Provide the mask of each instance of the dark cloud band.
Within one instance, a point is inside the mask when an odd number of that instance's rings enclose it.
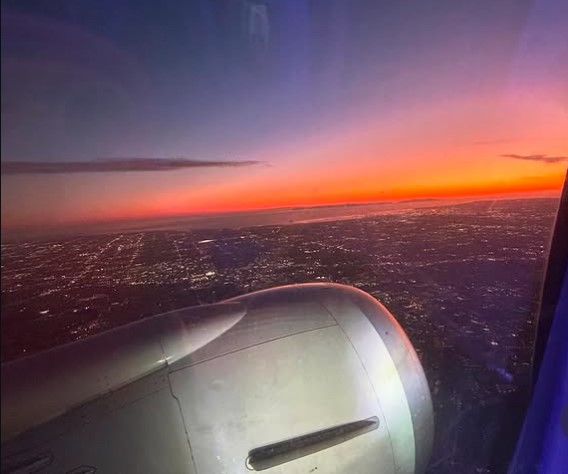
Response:
[[[541,162],[549,164],[557,163],[562,162],[568,162],[568,156],[549,156],[542,154],[525,155],[513,154],[502,154],[501,157],[511,158],[520,160]]]
[[[227,168],[253,166],[262,163],[258,161],[215,161],[195,160],[184,158],[149,158],[138,157],[134,158],[106,159],[88,161],[48,162],[22,162],[10,161],[1,163],[1,174],[6,175],[29,174],[52,174],[75,173],[120,172],[134,172],[167,171],[196,168]]]

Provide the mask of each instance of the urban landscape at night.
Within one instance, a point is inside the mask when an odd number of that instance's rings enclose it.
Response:
[[[167,230],[76,236],[57,239],[2,243],[2,361],[10,360],[66,343],[143,318],[183,307],[216,302],[248,292],[292,283],[328,281],[352,285],[373,295],[391,311],[405,329],[424,366],[433,395],[437,438],[431,461],[431,472],[501,472],[509,456],[527,398],[537,308],[548,243],[558,200],[542,198],[476,202],[404,210],[355,219],[224,229]]]

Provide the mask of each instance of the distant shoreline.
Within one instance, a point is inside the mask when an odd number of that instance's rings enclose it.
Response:
[[[177,231],[189,231],[199,229],[217,229],[221,228],[240,229],[249,227],[293,225],[359,219],[376,215],[396,213],[418,209],[458,206],[464,204],[489,201],[559,200],[557,196],[527,195],[520,197],[505,196],[497,197],[431,198],[414,199],[368,203],[349,203],[307,206],[298,206],[230,212],[158,217],[154,218],[71,224],[49,227],[33,227],[14,229],[2,229],[2,243],[22,241],[51,240],[51,239],[128,232]]]

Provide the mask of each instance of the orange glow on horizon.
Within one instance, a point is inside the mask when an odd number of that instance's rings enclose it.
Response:
[[[276,194],[272,191],[268,190],[244,197],[239,201],[235,201],[232,196],[228,196],[224,199],[219,196],[218,200],[205,207],[183,210],[179,213],[204,213],[266,209],[294,206],[311,206],[353,203],[361,203],[424,198],[460,198],[473,196],[496,195],[505,195],[515,193],[530,193],[542,191],[557,191],[561,189],[564,177],[564,173],[557,173],[526,179],[521,179],[499,182],[483,182],[449,183],[442,185],[421,185],[398,187],[384,191],[376,191],[370,190],[363,183],[355,184],[342,188],[338,187],[318,196],[311,196],[307,193],[301,191],[287,190],[281,194]],[[146,214],[142,208],[140,215]]]
[[[405,117],[391,116],[383,124],[370,110],[368,118],[347,126],[322,130],[320,134],[305,139],[257,150],[252,159],[268,158],[265,163],[250,167],[210,169],[191,171],[2,176],[2,229],[51,227],[88,224],[122,220],[127,221],[211,213],[221,213],[292,207],[375,202],[425,198],[458,198],[542,192],[560,192],[566,172],[566,161],[547,163],[541,160],[512,158],[507,154],[566,156],[565,128],[568,124],[566,113],[553,103],[542,101],[504,103],[498,108],[484,100],[471,100],[449,105],[445,108],[427,107],[408,112]],[[512,144],[498,139],[476,142],[479,137],[495,137],[496,129],[500,136],[513,136]]]
[[[238,199],[232,186],[213,196],[196,202],[192,205],[179,205],[184,201],[180,196],[168,195],[152,198],[143,203],[132,203],[98,210],[87,215],[73,214],[54,222],[45,219],[40,225],[63,225],[92,224],[117,221],[130,221],[185,216],[195,214],[210,214],[264,210],[301,206],[316,206],[352,203],[366,203],[426,198],[443,199],[493,196],[506,199],[508,195],[526,194],[542,192],[559,193],[566,173],[563,169],[555,172],[529,178],[518,178],[494,180],[484,180],[479,177],[465,181],[449,180],[441,183],[398,186],[383,190],[373,190],[372,180],[362,181],[343,186],[336,186],[323,192],[312,195],[305,188],[285,187],[278,189],[263,188],[253,193],[241,194]],[[9,230],[29,227],[29,223],[10,216],[2,215],[2,227]]]

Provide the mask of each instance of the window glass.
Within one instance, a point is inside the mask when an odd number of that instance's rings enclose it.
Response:
[[[304,282],[339,282],[361,288],[382,302],[399,320],[421,358],[433,396],[436,432],[429,473],[503,472],[511,454],[528,399],[536,318],[550,237],[567,162],[566,63],[562,62],[568,31],[562,23],[562,2],[487,1],[421,2],[266,0],[153,2],[19,1],[2,1],[2,197],[2,362],[6,362],[173,309],[216,302],[257,290]]]

